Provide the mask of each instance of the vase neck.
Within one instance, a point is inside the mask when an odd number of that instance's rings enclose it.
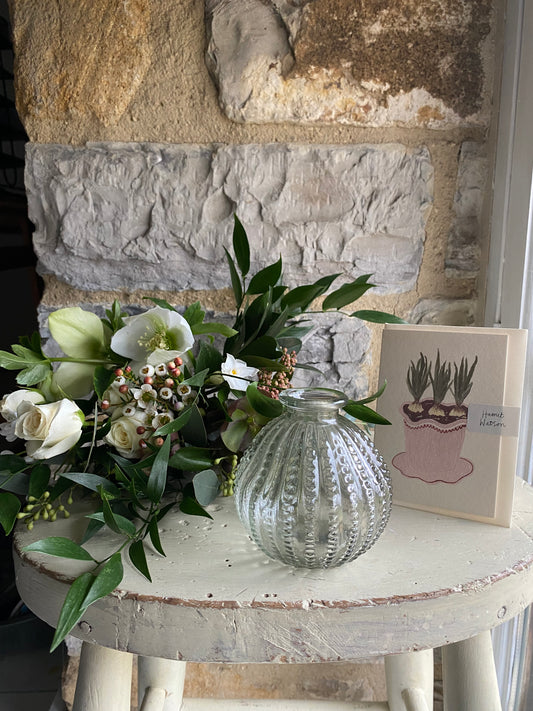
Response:
[[[338,412],[346,403],[348,399],[342,392],[330,389],[309,387],[311,388],[299,388],[289,389],[281,392],[279,396],[280,400],[290,414],[298,414],[307,416],[320,421],[330,421],[336,418]]]

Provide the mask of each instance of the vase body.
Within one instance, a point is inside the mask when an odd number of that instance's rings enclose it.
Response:
[[[296,567],[323,568],[337,566],[352,560],[366,551],[377,540],[389,519],[392,497],[390,477],[383,459],[365,434],[354,424],[338,412],[347,400],[341,392],[321,388],[304,388],[284,391],[279,395],[286,412],[263,428],[246,451],[236,471],[235,500],[240,519],[254,542],[270,557]]]

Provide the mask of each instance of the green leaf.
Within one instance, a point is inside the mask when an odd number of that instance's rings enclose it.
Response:
[[[83,606],[83,602],[91,587],[94,581],[94,577],[89,571],[76,578],[70,587],[62,607],[50,651],[53,651],[64,639],[71,630],[80,620],[86,610],[86,606]]]
[[[123,313],[119,302],[115,299],[110,310],[106,309],[106,314],[108,318],[107,324],[110,328],[113,333],[121,328],[125,326],[123,319],[124,314]]]
[[[105,356],[105,338],[103,325],[101,321],[94,313],[83,310],[79,307],[70,307],[56,310],[48,316],[48,324],[52,336],[66,355],[75,358],[86,359],[99,359]]]
[[[62,472],[61,474],[62,478],[66,479],[82,486],[87,489],[97,492],[100,487],[106,491],[114,495],[118,495],[119,491],[113,482],[101,476],[86,472]]]
[[[387,381],[385,380],[382,386],[374,393],[362,399],[355,401],[359,404],[365,404],[376,400],[382,395],[385,390],[387,385]]]
[[[343,407],[344,411],[353,417],[360,420],[360,421],[374,424],[387,425],[391,424],[388,420],[367,406],[351,400]]]
[[[268,359],[277,359],[283,354],[278,348],[277,341],[273,336],[261,336],[253,341],[242,350],[238,355],[246,361],[246,356],[255,355]]]
[[[29,477],[21,472],[19,473],[0,474],[0,488],[15,494],[23,495],[27,495],[29,491]]]
[[[187,446],[179,449],[169,460],[169,465],[174,468],[186,471],[200,471],[212,465],[212,459],[211,450],[199,447]]]
[[[95,602],[111,593],[120,583],[123,577],[123,567],[120,552],[116,552],[111,557],[99,570],[93,583],[86,595],[82,603],[85,609]]]
[[[285,366],[284,366],[277,360],[272,359],[259,356],[251,355],[245,355],[239,354],[248,365],[260,369],[266,369],[275,372],[279,372],[285,370]]]
[[[9,370],[18,370],[23,368],[27,365],[27,361],[9,352],[0,350],[0,367]]]
[[[50,467],[43,462],[38,462],[33,468],[30,475],[29,490],[29,495],[39,499],[48,487],[50,479]]]
[[[392,314],[386,312],[371,310],[360,310],[350,314],[351,317],[355,317],[365,321],[376,323],[384,323],[403,324],[407,323],[405,320]]]
[[[246,396],[252,408],[262,415],[269,418],[275,418],[282,414],[283,410],[283,405],[277,400],[267,397],[258,390],[258,385],[254,382],[249,385],[246,391]]]
[[[208,443],[206,430],[204,420],[196,405],[193,405],[190,409],[190,418],[182,430],[182,434],[184,439],[188,444],[199,447],[206,447]]]
[[[272,297],[271,288],[269,291],[259,296],[250,304],[246,308],[244,316],[247,341],[245,345],[249,344],[259,335],[264,324],[269,323],[272,313]]]
[[[89,522],[81,542],[82,544],[87,542],[89,540],[99,531],[104,527],[104,522],[96,519],[93,517],[97,514],[93,514],[91,519]],[[103,513],[102,516],[103,519]]]
[[[128,550],[130,559],[139,572],[151,582],[152,582],[145,554],[143,540],[135,541],[130,545]]]
[[[219,481],[215,472],[211,469],[207,469],[197,473],[193,479],[193,484],[195,496],[196,499],[201,506],[207,506],[219,495]]]
[[[204,368],[204,369],[196,373],[190,377],[183,380],[181,384],[187,384],[193,387],[201,387],[204,383],[206,378],[209,373],[209,368]]]
[[[135,524],[129,519],[113,511],[113,520],[117,525],[120,532],[124,533],[128,536],[131,537],[135,536],[137,532]],[[87,515],[86,518],[102,523],[107,523],[103,511],[101,512],[97,512]],[[100,526],[97,530],[99,530]]]
[[[266,267],[255,274],[250,281],[247,290],[247,294],[262,294],[267,291],[270,287],[274,287],[281,276],[282,268],[282,257],[275,263]]]
[[[329,294],[324,300],[322,308],[323,311],[334,308],[339,309],[359,299],[367,291],[376,285],[367,283],[366,279],[371,275],[364,275],[353,282],[345,284],[335,291]]]
[[[231,282],[237,308],[238,310],[242,304],[243,294],[243,287],[239,276],[233,260],[231,256],[226,248],[224,248],[230,271]]]
[[[239,451],[243,439],[248,430],[248,425],[246,421],[234,421],[229,423],[227,429],[221,432],[221,438],[228,450],[235,453]]]
[[[153,435],[162,436],[166,435],[170,433],[177,432],[185,427],[191,417],[192,411],[192,406],[182,412],[176,419],[159,428]]]
[[[94,561],[94,558],[83,548],[68,538],[62,537],[50,537],[36,541],[23,548],[23,552],[36,552],[43,553],[54,556],[78,560]]]
[[[170,450],[170,437],[167,436],[163,445],[158,451],[150,472],[147,484],[147,497],[154,503],[158,504],[164,493],[166,485],[168,465]]]
[[[199,370],[204,370],[208,373],[212,373],[220,370],[222,360],[222,356],[218,349],[202,341],[201,340],[196,365]]]
[[[161,543],[158,526],[158,520],[157,516],[150,520],[148,527],[148,531],[152,544],[158,553],[163,556],[166,556]]]
[[[214,322],[206,322],[204,323],[195,325],[191,327],[192,332],[194,335],[211,334],[218,334],[228,338],[232,337],[239,332],[225,324]]]
[[[248,274],[250,266],[250,250],[249,243],[246,232],[242,224],[236,215],[234,215],[233,244],[233,248],[237,262],[239,268],[243,277]]]
[[[145,299],[150,301],[155,304],[155,305],[168,310],[175,311],[177,310],[167,301],[166,300],[152,297],[142,297]]]
[[[119,523],[115,518],[115,514],[111,508],[109,501],[104,494],[102,497],[102,507],[103,517],[106,524],[110,529],[116,533],[121,533],[121,529]],[[100,492],[103,493],[101,489],[100,488]]]
[[[12,493],[2,492],[0,494],[0,523],[2,526],[6,535],[10,534],[15,524],[17,515],[21,507],[20,499]]]
[[[28,469],[30,465],[21,457],[13,454],[5,454],[0,456],[0,474],[11,473],[16,473]]]
[[[205,316],[205,311],[203,310],[199,301],[196,301],[187,308],[184,313],[183,316],[188,323],[191,328],[199,327],[202,323]]]
[[[179,507],[182,512],[190,515],[203,516],[212,519],[213,517],[191,496],[185,496],[180,503]]]
[[[16,378],[17,383],[21,385],[30,387],[30,386],[39,384],[48,376],[51,371],[51,365],[47,360],[46,362],[33,365],[26,368],[19,373]]]
[[[32,350],[19,344],[15,344],[11,346],[14,353],[26,363],[40,362],[45,360],[40,353],[36,353]]]
[[[97,366],[94,370],[94,390],[97,396],[100,400],[103,399],[105,391],[109,388],[116,378],[115,372],[103,366]]]

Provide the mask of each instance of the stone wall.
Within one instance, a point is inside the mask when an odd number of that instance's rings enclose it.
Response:
[[[16,58],[17,106],[29,136],[26,181],[40,270],[46,282],[40,317],[56,307],[78,303],[98,308],[117,297],[134,308],[146,294],[163,296],[182,308],[198,298],[222,319],[232,310],[228,276],[223,265],[223,246],[229,244],[233,212],[237,212],[249,234],[257,269],[282,253],[289,283],[294,285],[333,271],[347,279],[372,271],[379,287],[365,296],[361,306],[382,308],[418,323],[472,324],[480,321],[488,243],[488,221],[500,58],[498,51],[504,3],[499,0],[205,0],[107,0],[58,0],[53,3],[10,0]],[[325,384],[342,386],[351,396],[374,385],[381,329],[329,316],[316,318],[317,330],[306,345],[305,358],[322,368]]]

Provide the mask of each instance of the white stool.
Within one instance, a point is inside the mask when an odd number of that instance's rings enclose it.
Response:
[[[125,576],[119,590],[91,607],[72,633],[84,641],[74,711],[127,711],[129,707],[132,654],[139,654],[139,690],[143,711],[270,709],[293,711],[373,709],[377,711],[429,711],[433,706],[433,648],[443,646],[444,705],[446,711],[501,711],[489,630],[520,612],[533,600],[533,489],[517,479],[513,523],[510,529],[426,513],[395,506],[384,534],[370,551],[349,565],[327,570],[294,569],[270,560],[254,546],[239,523],[232,499],[220,500],[210,508],[214,521],[172,513],[162,521],[161,540],[168,557],[147,554],[154,583],[150,584],[125,560]],[[332,701],[220,701],[182,698],[186,661],[223,662],[313,663],[352,660],[385,655],[388,702],[357,705]],[[20,551],[26,544],[48,535],[81,536],[85,523],[82,512],[50,525],[38,523],[31,532],[21,528],[15,533],[14,550],[18,590],[31,611],[54,626],[70,581],[86,569],[86,563]],[[114,550],[115,534],[100,532],[87,546],[99,560]]]

